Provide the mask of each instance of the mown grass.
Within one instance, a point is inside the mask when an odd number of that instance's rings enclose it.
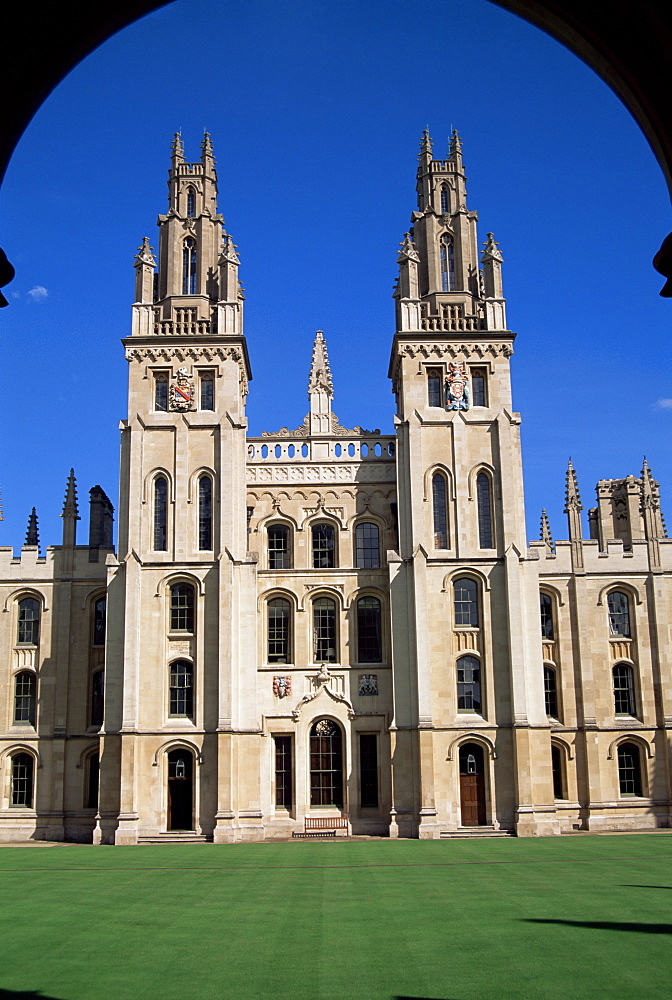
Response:
[[[669,991],[672,887],[672,835],[556,839],[417,842],[300,842],[285,844],[116,848],[71,846],[0,849],[0,1000],[37,995],[62,1000],[220,1000],[224,998],[277,998],[281,1000],[390,1000],[396,996],[438,1000],[658,1000]]]

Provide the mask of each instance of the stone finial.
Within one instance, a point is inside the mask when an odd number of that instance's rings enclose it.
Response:
[[[312,360],[308,384],[309,395],[319,390],[324,390],[329,397],[333,397],[333,386],[328,357],[326,342],[322,331],[318,330],[315,336],[313,347]]]
[[[565,514],[573,510],[579,511],[583,511],[579,490],[577,476],[570,458],[568,464],[566,479]]]
[[[227,263],[231,263],[237,265],[241,264],[239,258],[236,252],[237,248],[230,234],[223,232],[223,241],[218,264],[221,266]]]
[[[213,149],[210,135],[208,131],[204,131],[203,139],[201,145],[201,158],[203,162],[206,158],[213,159],[214,157]]]
[[[407,260],[419,262],[420,258],[409,233],[408,232],[404,234],[404,238],[400,245],[401,249],[397,258],[397,263],[402,263]]]
[[[542,508],[540,528],[540,539],[546,544],[550,551],[554,551],[555,546],[553,540],[549,521],[546,509]]]
[[[457,130],[453,128],[450,140],[450,156],[454,157],[462,154],[462,142]]]
[[[499,261],[501,263],[503,259],[498,243],[495,241],[493,233],[487,233],[487,238],[483,245],[484,249],[482,254],[481,261],[483,263],[490,259]]]
[[[23,545],[30,546],[39,546],[38,520],[35,507],[33,507],[30,515],[29,516],[25,541]]]
[[[422,137],[420,141],[420,150],[419,159],[427,159],[431,160],[432,156],[433,145],[431,137],[428,129],[424,129]]]
[[[181,137],[181,133],[179,131],[174,134],[172,146],[172,158],[177,161],[184,161],[184,148]]]
[[[149,237],[143,237],[142,243],[138,249],[134,262],[134,267],[139,267],[145,265],[151,266],[153,269],[156,265],[156,261],[152,252],[154,248],[150,246],[150,241]]]
[[[75,520],[79,520],[79,514],[74,469],[71,469],[67,481],[63,509],[60,516],[64,518],[71,518]]]

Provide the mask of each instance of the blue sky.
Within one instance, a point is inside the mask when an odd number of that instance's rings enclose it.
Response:
[[[538,537],[540,508],[546,505],[555,537],[565,538],[564,473],[570,454],[577,470],[585,508],[593,505],[596,480],[639,473],[644,453],[663,489],[663,508],[672,517],[669,433],[672,416],[669,338],[670,302],[657,297],[662,281],[649,262],[670,227],[668,195],[659,169],[637,125],[605,84],[554,40],[485,0],[293,0],[180,0],[116,35],[82,63],[54,92],[29,126],[13,158],[0,194],[1,242],[18,271],[0,318],[6,380],[0,485],[4,510],[0,544],[21,546],[31,506],[37,506],[42,546],[60,542],[60,508],[68,469],[74,465],[83,508],[91,485],[100,484],[116,503],[118,484],[118,421],[126,416],[126,365],[119,339],[129,333],[134,251],[145,234],[156,244],[156,215],[165,211],[170,141],[181,128],[187,159],[197,159],[204,127],[211,131],[217,159],[221,210],[238,247],[246,298],[246,330],[253,371],[248,408],[251,434],[300,424],[307,409],[306,382],[314,330],[325,330],[335,382],[334,408],[342,423],[392,431],[393,400],[386,374],[393,328],[392,290],[397,249],[415,205],[415,169],[420,131],[429,126],[438,156],[445,156],[451,127],[462,133],[470,208],[479,212],[481,240],[492,230],[505,256],[504,283],[510,327],[519,333],[512,362],[514,405],[522,414],[529,537]],[[87,541],[85,510],[78,541]]]

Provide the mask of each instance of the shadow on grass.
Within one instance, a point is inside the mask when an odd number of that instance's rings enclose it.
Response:
[[[22,991],[6,990],[0,988],[0,1000],[62,1000],[62,998],[56,998],[38,991]]]
[[[672,934],[672,923],[654,923],[650,924],[631,922],[585,921],[577,921],[554,919],[537,919],[529,918],[524,922],[529,922],[545,924],[573,926],[579,928],[625,931],[631,931],[654,934]]]
[[[391,1000],[450,1000],[450,998],[431,998],[414,996],[402,995],[396,995],[391,998]]]
[[[637,884],[621,884],[625,887],[643,888],[652,889],[664,889],[671,890],[672,886],[643,885]]]

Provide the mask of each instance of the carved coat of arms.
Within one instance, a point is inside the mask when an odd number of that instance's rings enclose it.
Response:
[[[186,411],[192,409],[194,404],[194,377],[182,366],[171,380],[169,390],[169,409],[175,411]]]
[[[292,680],[291,675],[277,675],[273,677],[273,692],[276,697],[281,698],[291,695]]]
[[[358,679],[358,692],[360,696],[373,695],[378,695],[378,678],[376,674],[361,674]]]
[[[470,407],[470,398],[469,377],[466,371],[464,362],[449,363],[449,370],[445,382],[445,394],[446,402],[445,406],[446,410],[468,410]]]

